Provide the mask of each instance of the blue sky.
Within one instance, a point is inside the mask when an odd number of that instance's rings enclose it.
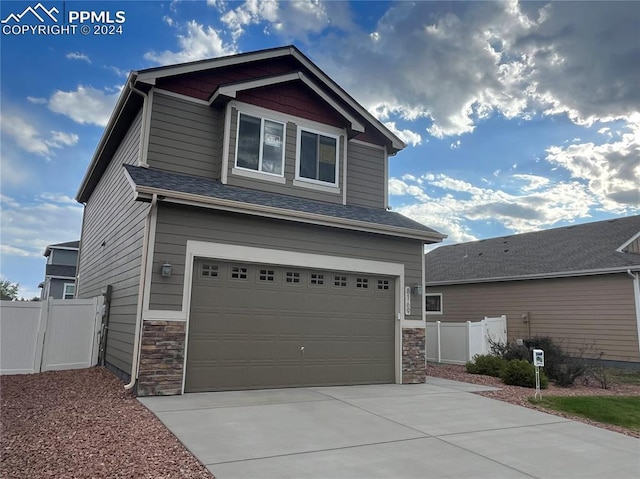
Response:
[[[44,248],[48,244],[79,239],[83,207],[73,199],[129,71],[291,44],[295,45],[406,142],[408,147],[390,160],[390,205],[396,210],[449,235],[447,242],[465,241],[636,214],[640,214],[640,11],[636,2],[496,2],[325,2],[304,0],[284,2],[160,1],[41,1],[42,7],[77,30],[64,35],[20,33],[14,17],[39,2],[0,2],[2,24],[0,77],[1,191],[0,275],[21,285],[20,295],[28,298],[40,294],[36,286],[44,278]],[[70,12],[103,12],[97,23],[68,23]],[[41,22],[28,11],[19,24],[37,25]],[[115,34],[96,35],[94,29],[107,30]],[[91,25],[88,35],[80,32],[82,25]],[[124,22],[113,23],[119,11]],[[55,23],[45,17],[43,26]]]

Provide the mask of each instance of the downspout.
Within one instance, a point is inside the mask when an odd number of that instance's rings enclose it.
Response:
[[[640,279],[639,277],[640,275],[632,273],[630,269],[627,269],[627,273],[633,280],[633,286],[635,303],[636,317],[636,323],[639,347],[639,354],[640,352]]]
[[[144,147],[146,139],[147,125],[147,111],[150,107],[148,94],[140,90],[134,86],[137,76],[137,74],[134,74],[128,83],[128,87],[129,87],[131,91],[143,97],[143,108],[140,134],[139,145],[138,164],[146,165],[146,158],[144,158]]]
[[[150,207],[148,211],[145,223],[145,230],[142,249],[141,271],[139,285],[137,310],[134,340],[134,347],[132,360],[131,377],[130,383],[123,387],[128,390],[133,388],[137,379],[137,375],[141,337],[141,330],[143,310],[144,300],[144,293],[147,265],[147,261],[152,213],[156,207],[157,201],[157,194],[153,194]]]

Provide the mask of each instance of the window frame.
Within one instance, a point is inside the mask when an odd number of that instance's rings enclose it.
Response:
[[[425,311],[427,315],[442,315],[443,313],[443,293],[425,293]],[[438,296],[439,298],[439,303],[440,307],[439,311],[431,311],[427,310],[427,303],[428,305],[427,298],[430,296]]]
[[[251,175],[267,175],[267,177],[280,178],[284,178],[286,154],[286,144],[287,122],[285,121],[272,118],[260,112],[254,112],[246,111],[240,108],[236,108],[237,115],[236,120],[236,128],[235,147],[234,164],[233,169],[242,172],[247,172]],[[258,163],[258,169],[252,169],[238,165],[238,157],[241,116],[245,115],[252,118],[260,120],[259,154]],[[282,145],[281,164],[281,174],[275,173],[262,170],[263,163],[264,141],[264,135],[265,121],[276,123],[282,126],[283,132],[281,141]]]
[[[339,188],[340,169],[340,135],[317,129],[308,127],[304,125],[296,124],[296,153],[295,176],[295,180],[298,182],[303,182],[312,185],[326,188],[337,189]],[[301,161],[301,145],[302,131],[335,140],[336,144],[335,167],[335,179],[334,183],[315,179],[307,178],[300,175]]]
[[[74,299],[75,297],[75,283],[64,283],[63,286],[63,290],[62,299],[65,300]],[[67,294],[67,289],[69,286],[73,287],[73,292],[70,297],[67,297],[68,293]]]

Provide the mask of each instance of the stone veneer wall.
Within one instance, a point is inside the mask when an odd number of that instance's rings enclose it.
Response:
[[[140,364],[138,376],[137,391],[138,396],[171,395],[181,394],[182,388],[185,347],[185,332],[186,322],[172,321],[144,321],[143,323]]]
[[[423,328],[408,328],[402,330],[402,384],[411,384],[424,383],[426,380],[426,330]]]

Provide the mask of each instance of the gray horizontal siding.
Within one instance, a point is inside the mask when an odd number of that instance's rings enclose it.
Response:
[[[384,183],[386,179],[385,162],[385,153],[382,149],[368,146],[359,143],[349,142],[348,147],[347,174],[347,204],[371,207],[378,207],[383,208],[386,206],[385,189]]]
[[[85,206],[78,271],[79,278],[78,297],[85,298],[100,295],[110,283],[113,287],[106,357],[106,361],[126,372],[130,372],[140,273],[142,243],[145,217],[149,205],[134,201],[132,189],[124,174],[122,164],[134,164],[138,161],[141,120],[141,114],[138,114],[115,154],[111,162]]]
[[[640,357],[632,282],[626,274],[612,274],[585,277],[488,283],[466,285],[427,287],[427,293],[443,293],[443,315],[427,315],[427,321],[476,321],[488,316],[507,315],[509,340],[533,336],[549,336],[559,341],[561,345],[574,353],[583,348],[587,348],[590,355],[596,355],[604,351],[603,359],[610,360],[640,362]],[[521,319],[524,312],[529,313],[530,327]]]
[[[293,185],[296,171],[296,155],[297,125],[289,121],[286,126],[286,136],[285,153],[284,176],[287,184],[282,184],[234,175],[232,171],[235,163],[238,111],[232,107],[231,112],[229,154],[227,166],[228,170],[228,184],[236,186],[289,195],[315,200],[337,203],[342,203],[342,196],[341,189],[335,193],[327,193]],[[342,185],[344,181],[342,163],[344,159],[344,137],[340,136],[339,167],[339,184]]]
[[[190,239],[207,242],[214,242],[347,257],[405,264],[405,279],[408,284],[421,283],[422,242],[412,240],[396,239],[379,235],[354,232],[324,227],[215,211],[195,208],[173,206],[159,203],[150,304],[150,309],[178,310],[182,309],[182,298],[186,249],[186,241]],[[421,297],[412,297],[412,315],[409,319],[421,319]],[[172,276],[168,278],[160,277],[160,265],[167,260],[173,265]]]
[[[223,112],[218,109],[154,92],[152,109],[147,163],[152,167],[184,174],[219,179],[222,151],[223,129]]]

